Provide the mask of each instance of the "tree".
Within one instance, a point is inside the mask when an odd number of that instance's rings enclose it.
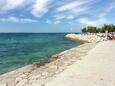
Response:
[[[105,33],[106,29],[108,32],[115,32],[115,25],[111,24],[104,24],[103,26],[99,28],[92,26],[88,26],[83,28],[82,31],[83,33],[87,32],[94,33],[100,33],[98,32],[103,33]]]
[[[85,26],[82,30],[83,33],[87,32],[86,29],[86,28]]]

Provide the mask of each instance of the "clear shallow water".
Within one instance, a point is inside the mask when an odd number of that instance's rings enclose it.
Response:
[[[17,68],[22,67],[28,64],[33,64],[31,63],[37,62],[41,63],[42,62],[46,62],[50,59],[52,55],[60,52],[73,47],[80,45],[80,43],[78,42],[73,42],[66,39],[64,37],[66,34],[59,33],[61,34],[55,33],[46,33],[42,34],[38,33],[11,33],[7,34],[5,32],[4,34],[0,34],[0,74],[5,73],[9,71],[15,70]]]

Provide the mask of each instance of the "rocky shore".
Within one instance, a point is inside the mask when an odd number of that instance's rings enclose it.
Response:
[[[45,82],[46,83],[51,80],[53,79],[60,73],[66,69],[71,65],[78,60],[80,60],[84,57],[83,56],[87,55],[87,52],[93,48],[94,46],[95,48],[96,43],[86,43],[81,45],[77,47],[75,47],[73,48],[60,53],[52,56],[52,58],[50,62],[46,64],[37,64],[37,63],[30,65],[27,66],[16,70],[2,75],[0,75],[0,86],[45,86]]]
[[[104,37],[102,37],[97,34],[67,34],[65,37],[72,40],[77,40],[85,42],[96,42],[105,41],[107,39]]]

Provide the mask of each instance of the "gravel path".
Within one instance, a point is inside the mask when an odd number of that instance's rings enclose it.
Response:
[[[84,57],[84,59],[78,61],[73,64],[67,69],[65,70],[60,74],[53,80],[46,84],[45,86],[115,86],[115,41],[103,41],[105,42],[101,42]]]

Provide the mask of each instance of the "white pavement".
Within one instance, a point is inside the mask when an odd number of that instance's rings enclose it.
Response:
[[[98,44],[95,48],[90,51],[85,58],[82,59],[78,61],[69,67],[55,78],[55,79],[46,84],[45,86],[115,86],[115,41],[105,41],[107,42],[102,42]]]

